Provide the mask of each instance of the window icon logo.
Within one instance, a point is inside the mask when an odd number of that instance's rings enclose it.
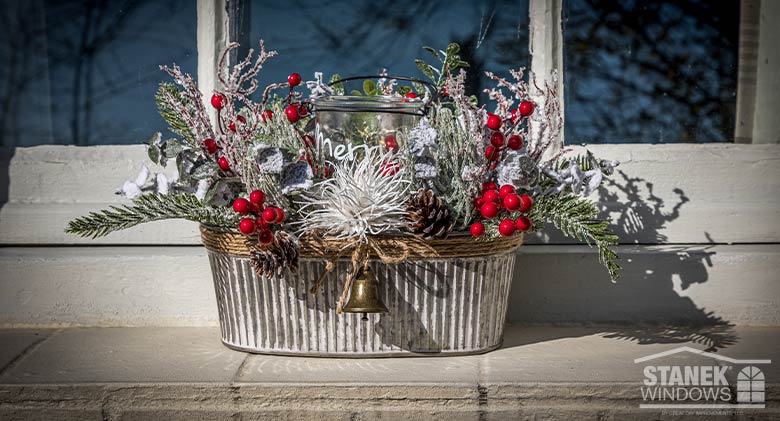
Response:
[[[646,364],[643,369],[644,378],[639,389],[642,397],[639,407],[649,409],[712,409],[723,410],[732,409],[765,408],[766,393],[765,388],[766,379],[765,374],[759,367],[764,364],[772,364],[770,359],[738,359],[690,347],[684,346],[635,359],[634,363],[638,364],[642,363]],[[670,361],[665,359],[678,355],[691,354],[682,360]]]
[[[740,403],[765,403],[765,377],[763,372],[755,366],[747,366],[738,373],[737,380],[737,401]]]

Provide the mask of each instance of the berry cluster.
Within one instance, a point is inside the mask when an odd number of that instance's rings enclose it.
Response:
[[[287,79],[287,85],[281,84],[279,86],[289,86],[289,93],[286,100],[288,104],[284,110],[286,116],[289,122],[293,124],[297,122],[302,118],[308,115],[308,109],[300,103],[292,103],[294,88],[302,83],[301,76],[297,73],[291,73]],[[222,170],[226,172],[231,171],[230,163],[225,156],[217,156],[220,148],[215,140],[209,138],[201,142],[203,148],[208,155],[213,156]],[[223,108],[228,105],[228,99],[224,94],[217,92],[211,96],[211,106],[218,111],[218,120],[220,123],[220,130],[222,130],[222,123],[219,114]],[[238,133],[239,129],[247,126],[247,118],[241,115],[237,115],[236,120],[229,123],[227,127],[232,133]],[[314,139],[307,135],[302,135],[305,156],[307,150],[314,147]],[[266,108],[260,116],[262,122],[270,122],[273,118],[274,114],[272,110]]]
[[[227,105],[227,100],[224,94],[218,93],[214,93],[211,98],[211,106],[219,111]],[[215,156],[220,149],[214,139],[206,139],[202,141],[203,149],[210,155]],[[226,172],[230,172],[230,164],[227,158],[223,156],[217,157],[217,162],[220,168],[221,169]],[[246,123],[245,117],[239,115],[236,119],[242,124]],[[236,127],[235,123],[231,123],[229,126],[230,131],[236,132]]]
[[[257,233],[259,242],[264,245],[268,245],[274,242],[274,234],[270,226],[281,224],[285,221],[285,216],[284,211],[280,208],[272,206],[264,207],[265,203],[265,193],[259,190],[254,190],[249,194],[249,199],[243,198],[236,199],[233,203],[233,207],[234,211],[242,215],[251,215],[254,217],[246,217],[241,219],[238,227],[239,231],[246,235],[252,235]]]
[[[485,150],[485,156],[490,164],[491,169],[495,167],[502,153],[508,148],[514,150],[518,150],[522,148],[524,144],[523,138],[517,134],[513,134],[514,130],[522,120],[533,112],[534,108],[534,104],[529,101],[522,101],[518,108],[511,111],[509,119],[510,123],[509,127],[505,132],[501,130],[504,123],[501,117],[495,114],[489,113],[486,122],[486,127],[492,131],[490,138],[490,144]]]
[[[482,196],[475,200],[475,204],[482,218],[489,220],[496,219],[500,214],[504,213],[507,217],[499,223],[498,230],[501,235],[508,237],[513,235],[518,231],[523,232],[529,230],[532,226],[531,220],[525,215],[521,215],[514,220],[509,217],[513,211],[526,214],[533,208],[533,201],[532,197],[526,194],[517,194],[514,187],[510,185],[504,185],[499,188],[494,182],[485,182],[482,187]],[[469,229],[473,237],[480,237],[485,233],[485,228],[483,222],[474,222]]]

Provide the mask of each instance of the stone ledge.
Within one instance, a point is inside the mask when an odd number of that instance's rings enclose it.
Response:
[[[396,359],[334,359],[248,355],[221,346],[217,328],[81,328],[41,330],[0,330],[0,419],[212,419],[265,417],[277,419],[514,419],[549,417],[657,418],[661,412],[639,408],[643,364],[634,364],[634,359],[683,346],[701,349],[705,346],[694,341],[641,338],[641,328],[633,328],[634,337],[616,334],[627,330],[605,327],[547,327],[509,326],[503,348],[485,355],[456,357],[431,357]],[[732,358],[780,360],[779,328],[738,328],[732,330],[729,343],[720,343],[718,353]],[[742,410],[743,415],[780,419],[780,367],[776,364],[761,366],[767,381],[767,410]],[[663,360],[668,365],[718,364],[719,360],[696,354],[682,353]]]

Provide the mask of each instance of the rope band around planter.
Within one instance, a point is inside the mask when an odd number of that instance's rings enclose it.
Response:
[[[503,237],[487,241],[475,239],[467,235],[454,235],[445,240],[420,240],[413,236],[401,235],[376,236],[372,240],[374,244],[389,255],[394,255],[392,249],[403,243],[407,248],[405,258],[456,258],[485,256],[505,253],[512,251],[521,245],[523,241],[523,236]],[[201,225],[200,229],[203,243],[206,248],[212,251],[241,256],[251,256],[250,252],[257,246],[256,239],[239,233],[205,226]],[[330,239],[323,241],[312,236],[304,236],[300,241],[300,257],[329,259],[338,256],[346,256],[340,252],[349,246],[349,241],[334,240]],[[373,246],[366,256],[370,259],[376,259],[380,257]]]

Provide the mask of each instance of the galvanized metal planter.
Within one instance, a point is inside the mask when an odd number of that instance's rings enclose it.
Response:
[[[387,314],[368,314],[368,321],[362,321],[360,314],[349,313],[337,314],[335,309],[344,284],[341,274],[349,272],[351,262],[347,259],[337,261],[335,270],[329,273],[321,289],[315,295],[308,291],[325,269],[325,261],[321,258],[301,257],[297,273],[286,272],[281,276],[257,277],[245,253],[229,252],[206,243],[211,266],[216,294],[223,342],[230,348],[256,353],[317,356],[364,357],[435,355],[457,355],[487,352],[496,348],[501,344],[515,257],[513,250],[485,256],[449,258],[411,258],[401,263],[387,265],[377,261],[369,262],[381,285],[383,299],[389,310]]]

